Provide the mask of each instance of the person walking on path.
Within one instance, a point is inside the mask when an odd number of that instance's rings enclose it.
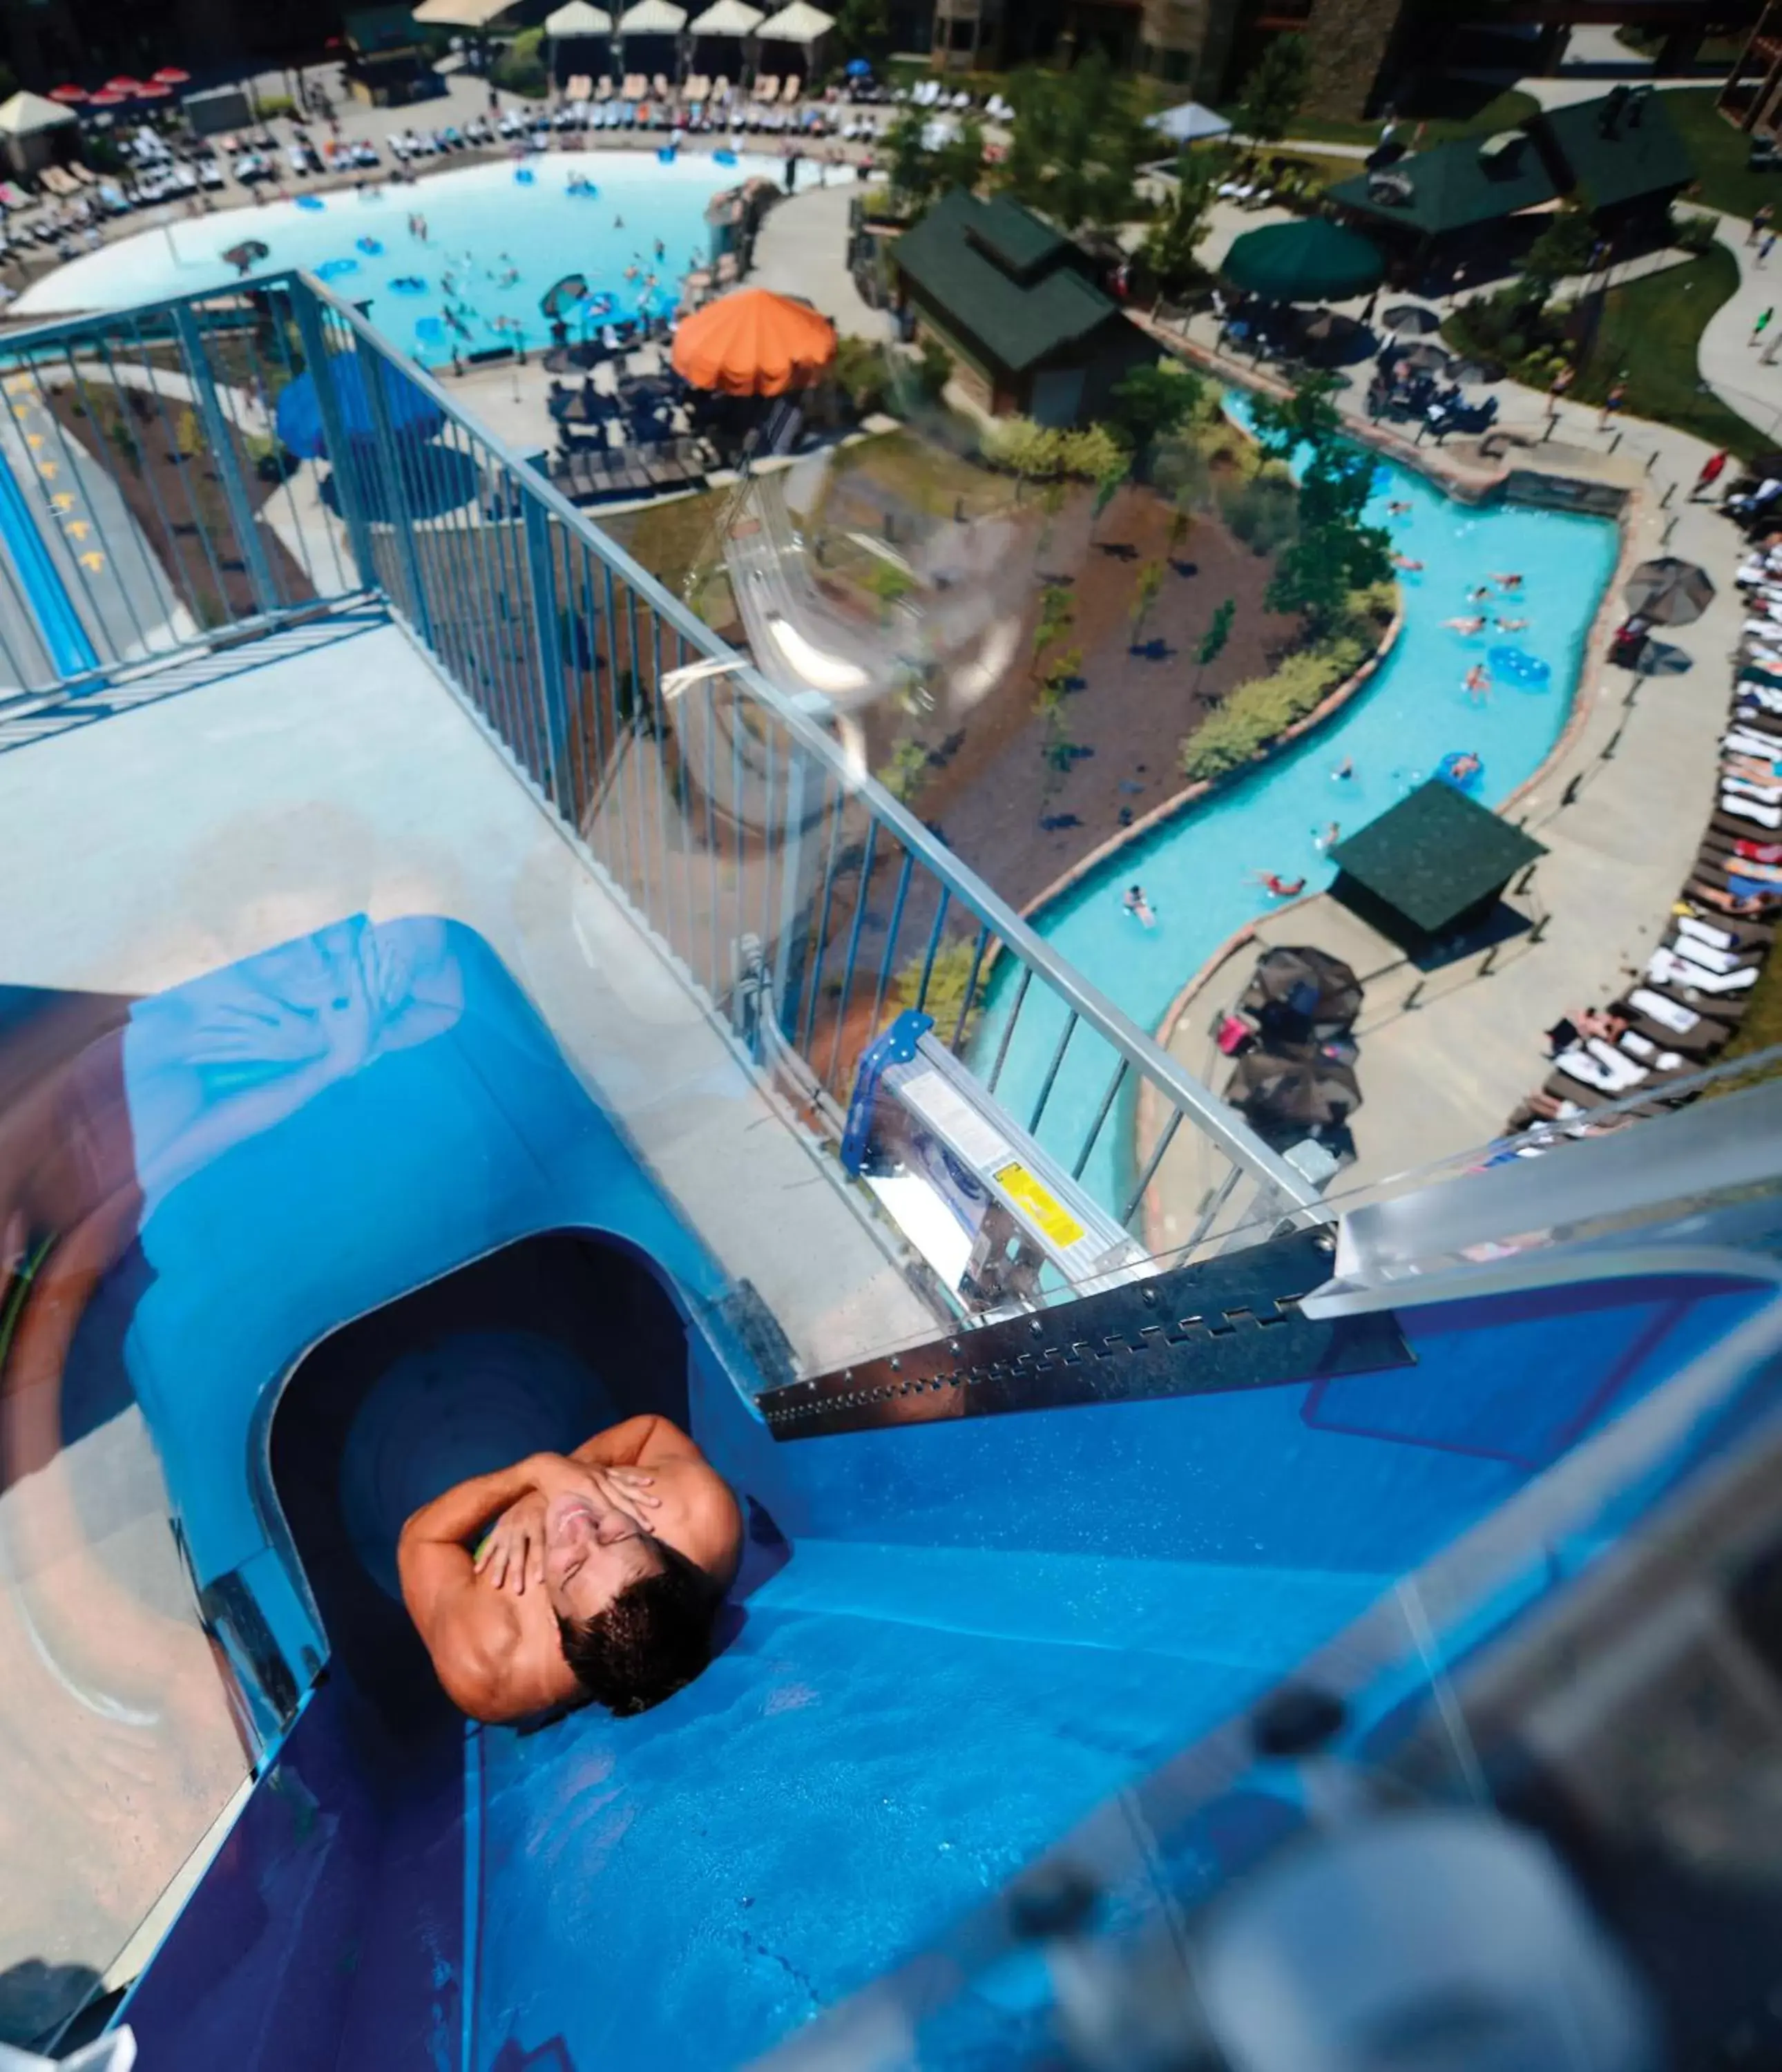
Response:
[[[1727,464],[1729,455],[1726,450],[1718,450],[1713,454],[1703,466],[1691,493],[1690,500],[1697,500],[1718,481]]]
[[[1617,378],[1610,388],[1601,407],[1599,422],[1599,430],[1606,430],[1611,417],[1621,411],[1625,403],[1627,384],[1624,375]]]
[[[1747,344],[1755,347],[1775,317],[1774,305],[1764,308],[1758,315]]]
[[[1759,204],[1751,218],[1745,242],[1747,246],[1755,245],[1768,229],[1774,215],[1772,204],[1767,201]]]

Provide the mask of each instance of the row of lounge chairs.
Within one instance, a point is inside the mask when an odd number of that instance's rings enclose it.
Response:
[[[652,447],[609,449],[577,446],[560,455],[552,464],[551,479],[560,491],[578,504],[641,498],[680,489],[702,487],[714,461],[711,448],[702,439],[682,436]]]
[[[1633,981],[1602,1014],[1578,1018],[1588,1026],[1559,1026],[1552,1075],[1509,1119],[1512,1132],[1548,1121],[1566,1134],[1594,1134],[1593,1110],[1620,1104],[1612,1126],[1692,1098],[1694,1076],[1710,1063],[1738,1027],[1775,935],[1775,919],[1782,906],[1782,783],[1773,774],[1782,758],[1782,545],[1763,550],[1739,573],[1753,606],[1735,666],[1730,718],[1721,742],[1716,803],[1690,874],[1672,911],[1665,937]],[[1546,1147],[1536,1144],[1520,1147],[1521,1156]]]

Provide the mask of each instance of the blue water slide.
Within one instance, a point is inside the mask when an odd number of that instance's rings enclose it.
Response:
[[[131,1007],[117,1056],[138,1216],[126,1318],[108,1333],[153,1433],[196,1583],[238,1614],[220,1630],[274,1750],[234,1831],[122,2007],[147,2063],[290,2066],[734,2066],[765,2051],[993,1892],[1084,1815],[1249,1703],[1433,1552],[1678,1368],[1763,1299],[1739,1279],[1640,1280],[1438,1305],[1404,1314],[1393,1359],[1282,1383],[1177,1370],[1179,1392],[1144,1400],[941,1418],[801,1439],[768,1426],[753,1398],[768,1342],[485,943],[455,923],[352,920]],[[590,1711],[518,1727],[472,1727],[444,1700],[392,1589],[390,1544],[405,1511],[454,1481],[648,1408],[682,1421],[744,1501],[747,1547],[711,1667],[664,1705],[632,1720]]]
[[[31,512],[23,492],[10,467],[0,462],[0,536],[45,651],[59,676],[69,677],[97,668],[98,655],[76,610]]]

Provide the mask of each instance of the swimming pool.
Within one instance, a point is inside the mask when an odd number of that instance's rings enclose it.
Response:
[[[783,162],[752,155],[719,164],[710,152],[677,152],[670,163],[652,150],[558,154],[461,167],[405,185],[374,184],[220,213],[143,232],[71,261],[21,295],[14,309],[23,315],[125,308],[145,301],[229,286],[243,277],[223,253],[250,239],[269,248],[253,272],[315,271],[346,300],[370,302],[370,319],[399,347],[428,365],[514,342],[541,346],[549,336],[540,298],[562,276],[578,271],[622,314],[673,308],[685,272],[710,262],[711,237],[704,212],[711,195],[756,175],[781,181]],[[425,219],[425,240],[410,232],[414,216]],[[571,180],[591,184],[592,192],[571,192]]]
[[[1274,904],[1257,882],[1263,871],[1320,890],[1335,875],[1324,853],[1333,822],[1346,836],[1377,816],[1457,751],[1476,755],[1483,767],[1470,796],[1495,806],[1529,779],[1554,748],[1568,717],[1591,626],[1618,555],[1617,528],[1609,520],[1502,504],[1475,508],[1453,500],[1418,474],[1381,464],[1367,516],[1391,529],[1394,551],[1423,567],[1399,575],[1405,624],[1385,664],[1331,722],[1259,770],[1127,846],[1033,917],[1035,931],[1144,1029],[1153,1031],[1183,986],[1232,932]],[[998,1084],[998,1100],[1023,1120],[1038,1100],[1064,1027],[1064,1006],[1051,995],[1029,997],[1017,1022]],[[1066,1052],[1043,1116],[1042,1141],[1072,1159],[1093,1124],[1109,1070],[1105,1056]],[[1104,1126],[1083,1178],[1100,1201],[1121,1209],[1133,1176],[1130,1104]],[[994,979],[973,1057],[983,1070],[1001,1042],[1019,974],[1010,966]],[[1538,689],[1492,665],[1490,651],[1508,644],[1549,668]],[[1134,882],[1142,885],[1157,920],[1149,931],[1121,908],[1121,894]],[[1467,694],[1464,679],[1476,664],[1492,672],[1484,698]],[[1443,623],[1484,613],[1484,628],[1469,638]],[[1513,593],[1492,582],[1492,572],[1523,575]],[[1504,633],[1493,623],[1499,617],[1527,619],[1525,628]],[[1494,594],[1475,606],[1469,594],[1483,584]]]

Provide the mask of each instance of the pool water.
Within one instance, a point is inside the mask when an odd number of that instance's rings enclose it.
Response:
[[[23,315],[104,310],[233,286],[241,276],[222,253],[249,238],[270,248],[254,272],[315,271],[344,299],[370,302],[369,319],[398,347],[429,365],[515,341],[541,346],[549,336],[540,298],[562,276],[578,271],[620,315],[673,309],[683,274],[711,261],[711,232],[704,218],[710,197],[757,175],[780,182],[783,162],[755,156],[718,165],[709,153],[682,151],[666,163],[653,150],[545,155],[525,162],[466,166],[405,185],[368,185],[171,223],[82,256],[32,286],[14,306]],[[428,235],[423,242],[408,227],[411,216],[424,216]],[[571,179],[593,183],[594,195],[570,192]],[[835,178],[852,178],[852,168],[834,167]]]
[[[1385,812],[1456,752],[1476,754],[1483,767],[1469,796],[1495,806],[1527,781],[1555,746],[1568,717],[1591,626],[1617,557],[1618,532],[1611,520],[1501,504],[1472,508],[1453,500],[1418,475],[1381,464],[1367,517],[1390,528],[1395,552],[1424,566],[1399,576],[1405,623],[1387,661],[1332,720],[1263,767],[1129,845],[1033,918],[1036,932],[1144,1029],[1151,1032],[1197,969],[1240,927],[1277,905],[1257,880],[1266,871],[1317,891],[1335,876],[1323,852],[1333,821],[1347,837]],[[1101,1046],[1075,1044],[1067,1051],[1043,1117],[1040,1141],[1072,1163],[1105,1091],[1110,1062]],[[1038,1100],[1064,1022],[1064,1007],[1030,989],[998,1083],[998,1100],[1024,1121]],[[1119,1211],[1133,1184],[1131,1103],[1110,1115],[1082,1178],[1097,1198]],[[973,1056],[981,1071],[994,1059],[1013,1001],[1015,972],[1006,965],[994,981]],[[1548,664],[1541,687],[1526,687],[1490,661],[1491,650],[1508,646]],[[1520,590],[1473,605],[1468,594],[1496,573],[1521,573]],[[1140,883],[1157,918],[1149,931],[1121,908],[1121,893]],[[1467,638],[1442,622],[1484,612],[1484,630]],[[1483,697],[1467,694],[1464,679],[1476,664],[1492,673]],[[1505,634],[1492,623],[1498,616],[1528,620],[1526,630]],[[1409,503],[1409,513],[1388,515],[1388,502]]]

